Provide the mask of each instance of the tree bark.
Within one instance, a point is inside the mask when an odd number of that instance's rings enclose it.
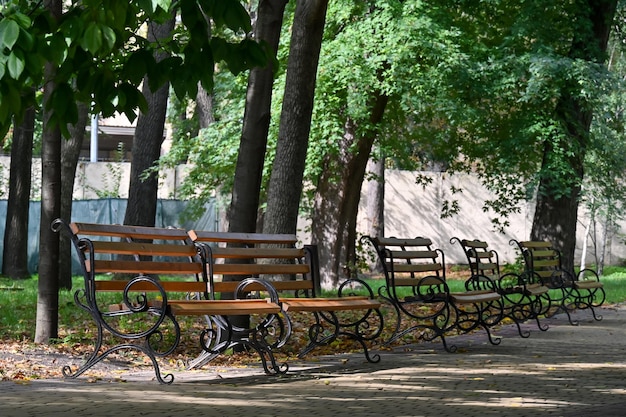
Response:
[[[132,147],[132,156],[128,202],[124,220],[124,225],[155,226],[156,217],[158,182],[158,177],[157,173],[152,173],[146,178],[142,180],[141,176],[145,170],[153,166],[160,156],[161,148],[164,138],[164,126],[166,115],[169,84],[167,83],[154,92],[150,91],[146,78],[143,85],[143,93],[148,103],[148,111],[139,115]],[[174,19],[170,19],[167,23],[159,24],[149,23],[148,40],[155,41],[169,36],[174,26]],[[156,53],[156,59],[161,60],[168,56],[164,53]]]
[[[73,196],[73,192],[76,174],[77,165],[85,135],[85,130],[88,119],[88,106],[83,103],[78,103],[78,119],[76,124],[68,127],[71,137],[62,141],[61,158],[61,198],[60,217],[67,222],[71,222]],[[72,254],[71,241],[67,235],[63,233],[60,236],[59,269],[59,273],[60,287],[70,290],[72,287]]]
[[[554,144],[548,140],[544,146],[543,170],[549,170],[550,161],[559,158],[564,154],[572,173],[568,186],[570,192],[564,193],[557,191],[564,186],[558,183],[550,174],[541,178],[538,190],[537,203],[531,233],[531,240],[550,240],[562,253],[563,267],[570,272],[574,272],[574,256],[576,240],[577,213],[582,181],[584,174],[584,162],[593,114],[589,104],[579,95],[571,92],[581,88],[572,81],[563,87],[563,93],[557,103],[555,113],[556,120],[561,121],[567,134],[567,139]],[[615,14],[617,0],[588,0],[574,22],[575,34],[569,53],[570,58],[583,60],[593,63],[604,63],[611,25]]]
[[[317,185],[314,202],[314,210],[312,218],[312,243],[318,245],[320,272],[323,287],[328,288],[336,287],[341,277],[353,275],[356,257],[356,226],[361,190],[367,164],[375,138],[375,131],[360,137],[355,136],[356,127],[352,120],[347,121],[339,157],[326,157],[325,167]],[[381,121],[389,97],[379,92],[373,99],[369,122],[374,125]],[[356,151],[351,150],[356,143]]]
[[[271,115],[271,103],[275,69],[271,61],[263,68],[258,67],[252,69],[249,76],[243,124],[234,179],[231,203],[229,210],[228,230],[232,232],[255,232],[257,228],[257,218],[259,207],[260,193]],[[287,0],[263,0],[259,2],[255,28],[255,38],[260,41],[266,41],[275,58],[278,48],[284,13]]]
[[[2,273],[12,279],[24,279],[30,277],[28,266],[28,231],[32,160],[33,138],[35,119],[35,109],[31,107],[25,111],[24,117],[19,126],[15,126],[11,150],[9,189],[5,227]]]
[[[328,0],[302,0],[297,3],[294,18],[282,109],[276,153],[269,184],[267,209],[264,220],[264,233],[296,233],[300,198],[310,130],[318,65]]]
[[[385,160],[383,156],[379,154],[378,158],[370,158],[367,164],[366,171],[366,175],[372,176],[366,179],[367,204],[366,209],[367,234],[371,236],[384,236],[385,231],[384,224],[384,201],[385,179]],[[374,256],[369,262],[369,267],[372,272],[382,273],[382,265],[378,256]]]
[[[35,343],[49,343],[51,339],[58,337],[58,300],[59,282],[58,278],[59,268],[59,235],[51,230],[51,222],[60,216],[61,176],[61,134],[58,128],[50,129],[49,124],[50,112],[55,110],[47,110],[51,94],[56,87],[54,82],[55,68],[53,63],[47,62],[44,69],[45,78],[43,104],[44,112],[41,161],[42,165],[41,210],[39,255],[40,255],[35,339]],[[62,14],[62,2],[58,0],[45,0],[44,6],[51,14],[54,19],[59,20]]]
[[[198,82],[198,91],[196,95],[196,110],[198,118],[199,129],[206,129],[215,121],[213,107],[213,98],[210,93],[205,90]]]

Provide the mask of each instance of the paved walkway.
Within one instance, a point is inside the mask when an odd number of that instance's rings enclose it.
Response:
[[[177,372],[173,385],[163,386],[154,381],[152,373],[128,373],[93,382],[87,376],[72,380],[52,379],[31,381],[27,383],[0,382],[0,416],[178,416],[240,416],[253,417],[276,416],[484,416],[626,416],[626,307],[602,308],[603,322],[592,322],[589,311],[576,313],[581,325],[573,327],[561,316],[548,320],[551,329],[543,333],[529,323],[525,327],[532,331],[530,338],[522,340],[510,325],[496,332],[504,337],[499,347],[488,344],[483,334],[458,336],[449,340],[460,348],[456,354],[445,353],[440,344],[422,343],[400,351],[382,352],[380,364],[365,363],[361,355],[343,355],[322,358],[317,362],[294,363],[286,377],[268,377],[258,368],[226,368],[206,367],[201,371]]]

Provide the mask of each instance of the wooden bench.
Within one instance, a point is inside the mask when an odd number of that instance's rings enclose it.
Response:
[[[77,305],[89,313],[95,321],[97,338],[92,352],[81,367],[76,370],[65,367],[62,372],[68,377],[77,377],[114,352],[126,349],[141,351],[151,360],[158,382],[171,383],[174,378],[171,373],[162,377],[157,359],[173,352],[179,344],[182,334],[177,316],[204,316],[204,329],[199,336],[203,351],[213,357],[234,346],[243,345],[258,351],[267,374],[285,373],[288,365],[277,365],[272,350],[285,342],[289,335],[289,328],[281,325],[280,317],[284,312],[271,286],[256,279],[248,279],[231,290],[235,295],[232,300],[216,300],[215,289],[208,285],[206,253],[190,241],[186,231],[177,229],[80,223],[67,224],[57,218],[52,225],[53,230],[67,232],[72,241],[84,275],[84,287],[77,290],[74,297]],[[250,328],[238,328],[232,325],[229,316],[251,314],[258,318]],[[264,286],[268,297],[263,299],[244,298],[249,292],[247,285],[257,287]],[[106,333],[117,343],[110,347],[105,344]],[[140,328],[126,327],[121,323],[129,319]]]
[[[579,323],[571,318],[571,312],[575,309],[589,309],[592,313],[594,319],[599,321],[603,318],[595,312],[595,308],[600,307],[606,299],[605,291],[597,273],[591,269],[584,269],[575,274],[562,268],[561,253],[548,241],[519,241],[512,239],[509,244],[517,246],[523,256],[526,271],[542,279],[545,285],[550,288],[549,296],[556,309],[550,314],[555,314],[559,311],[565,312],[569,321],[573,326]]]
[[[339,288],[338,297],[330,298],[318,297],[317,269],[312,264],[311,248],[296,248],[297,239],[295,235],[288,234],[235,233],[190,230],[189,235],[194,242],[205,245],[208,255],[208,279],[215,292],[230,292],[238,284],[237,280],[246,277],[266,278],[278,293],[280,302],[287,314],[288,320],[293,313],[311,313],[315,321],[308,330],[308,345],[299,352],[299,357],[303,357],[315,348],[333,343],[340,336],[354,340],[359,344],[368,362],[379,362],[380,355],[371,355],[369,345],[381,334],[383,327],[383,317],[380,311],[380,302],[374,298],[373,292],[365,282],[353,279],[343,282]],[[366,295],[351,295],[354,286],[362,287]],[[259,286],[257,290],[265,290]]]
[[[456,346],[448,346],[445,336],[455,333],[467,333],[480,327],[486,331],[489,341],[494,345],[500,343],[500,339],[492,336],[490,328],[501,320],[503,312],[502,301],[492,281],[478,276],[466,282],[466,292],[450,292],[446,278],[444,253],[439,249],[435,249],[430,239],[420,237],[412,238],[378,237],[365,236],[361,239],[370,242],[381,262],[385,277],[385,285],[379,289],[379,294],[394,307],[396,314],[396,325],[393,333],[385,344],[390,344],[410,333],[416,333],[422,338],[429,341],[440,338],[446,351],[452,352],[456,350]],[[408,324],[403,323],[408,320]]]
[[[530,320],[534,320],[540,330],[546,331],[548,326],[541,323],[540,318],[546,315],[551,306],[551,301],[548,295],[549,288],[543,284],[542,280],[535,275],[524,272],[520,274],[512,273],[501,273],[498,253],[494,250],[490,249],[487,242],[476,239],[471,240],[454,237],[450,239],[450,244],[459,243],[466,257],[470,270],[471,276],[482,276],[495,282],[497,291],[503,297],[504,315],[515,323],[520,337],[527,337],[531,334],[522,330],[521,323]]]

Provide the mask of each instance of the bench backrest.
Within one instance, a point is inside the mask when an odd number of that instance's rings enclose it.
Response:
[[[209,281],[215,292],[232,292],[236,286],[238,278],[249,277],[255,277],[269,280],[277,291],[294,291],[314,298],[316,285],[313,275],[309,257],[306,249],[296,247],[297,239],[295,235],[286,234],[240,233],[190,230],[188,234],[192,241],[201,244],[205,248],[207,255]],[[255,288],[246,287],[251,290]]]
[[[388,285],[393,287],[406,286],[414,286],[418,283],[427,284],[430,276],[434,284],[445,281],[445,255],[440,249],[433,249],[433,244],[430,239],[421,237],[411,238],[379,237],[368,237],[376,250],[382,265],[386,280]]]
[[[512,240],[511,243],[517,245],[523,256],[526,270],[534,273],[544,278],[549,278],[559,271],[563,271],[561,261],[561,255],[559,251],[553,247],[549,241],[520,241]]]
[[[185,231],[180,229],[119,225],[111,225],[87,223],[72,223],[68,225],[56,220],[52,227],[58,230],[64,227],[69,231],[85,277],[88,281],[88,288],[98,291],[122,291],[129,279],[139,276],[178,276],[176,280],[161,283],[166,291],[207,293],[206,262]],[[141,290],[140,286],[145,285],[145,291],[156,291],[155,287],[148,282],[138,284],[133,289]],[[120,276],[129,278],[127,279],[116,279]]]
[[[498,279],[500,275],[499,257],[496,251],[489,249],[487,242],[476,239],[475,240],[461,239],[454,237],[449,241],[454,242],[458,242],[461,246],[467,259],[470,270],[472,275],[483,275],[494,279]]]

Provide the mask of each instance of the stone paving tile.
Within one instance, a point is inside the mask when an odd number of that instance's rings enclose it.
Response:
[[[626,415],[626,307],[603,308],[604,321],[590,321],[588,311],[575,314],[581,322],[579,326],[570,326],[562,316],[549,320],[550,330],[541,332],[531,325],[524,326],[532,332],[528,339],[521,339],[511,325],[496,331],[503,339],[499,347],[487,343],[484,334],[465,335],[449,339],[460,349],[453,355],[444,351],[439,344],[424,343],[388,352],[381,352],[382,360],[377,364],[368,364],[359,354],[323,358],[319,361],[294,364],[286,377],[266,377],[259,368],[216,369],[208,367],[202,372],[180,372],[171,386],[158,385],[150,372],[121,375],[126,382],[115,381],[119,376],[93,382],[84,377],[73,380],[52,379],[31,381],[27,383],[0,382],[0,416],[172,416],[244,416],[248,417],[283,416],[387,416],[391,417],[450,416],[621,416]]]

